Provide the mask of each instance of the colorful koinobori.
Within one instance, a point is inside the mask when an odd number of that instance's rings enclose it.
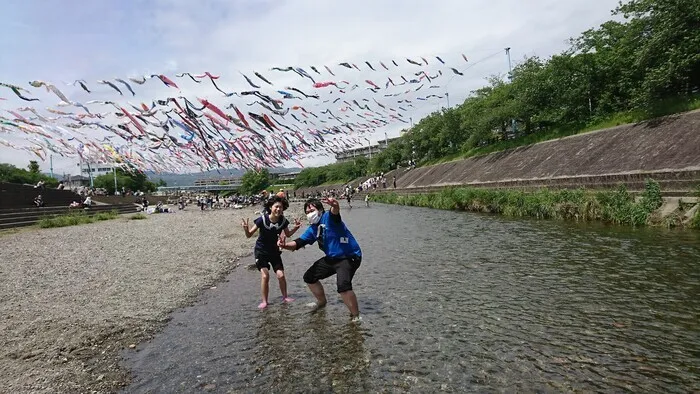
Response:
[[[407,113],[415,101],[442,99],[443,95],[431,94],[430,89],[445,89],[449,82],[438,84],[446,75],[461,76],[471,66],[463,53],[452,66],[438,55],[430,63],[427,58],[353,63],[344,62],[331,66],[301,68],[293,66],[271,68],[267,76],[257,71],[240,74],[248,90],[227,90],[224,77],[209,72],[176,74],[177,82],[163,74],[96,80],[94,85],[82,79],[70,83],[62,82],[71,95],[85,101],[72,100],[53,83],[39,80],[30,81],[28,85],[36,89],[45,88],[46,96],[39,98],[18,84],[0,83],[0,132],[22,139],[21,145],[0,138],[0,146],[31,152],[43,160],[50,154],[102,162],[120,162],[134,169],[161,172],[183,172],[187,169],[252,168],[277,167],[290,160],[303,167],[300,159],[312,156],[328,156],[362,144],[366,133],[396,122],[407,124]],[[152,98],[137,105],[128,101],[128,97],[136,97],[150,79],[160,81],[164,89],[179,93]],[[188,99],[182,91],[188,82],[199,94],[207,84],[220,93]],[[277,84],[273,73],[293,73],[304,85]],[[19,99],[33,106],[1,108],[16,100],[2,92],[12,92]],[[44,105],[55,97],[59,100],[53,107]],[[87,99],[95,96],[112,98],[108,100]],[[282,80],[289,81],[289,76],[281,75]]]

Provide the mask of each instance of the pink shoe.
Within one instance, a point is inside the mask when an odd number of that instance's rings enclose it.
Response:
[[[258,306],[259,309],[263,309],[267,307],[268,305],[268,303],[266,302],[261,302]]]
[[[289,303],[294,301],[296,299],[289,297],[284,297],[283,299],[282,297],[282,302],[285,303]]]

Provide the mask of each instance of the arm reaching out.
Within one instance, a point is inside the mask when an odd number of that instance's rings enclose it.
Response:
[[[257,226],[254,222],[252,228],[250,228],[249,221],[247,218],[242,220],[242,226],[244,230],[246,237],[249,238],[257,231]]]
[[[289,250],[293,251],[297,250],[297,245],[295,241],[293,241],[287,242],[287,238],[285,234],[284,233],[280,233],[278,241],[278,247]]]
[[[295,217],[294,222],[294,227],[290,230],[289,228],[285,228],[284,231],[284,235],[285,233],[286,237],[290,237],[301,227],[301,223],[299,219]]]
[[[339,215],[340,211],[340,207],[339,203],[335,198],[330,197],[320,200],[324,203],[328,204],[330,207],[330,213],[334,215]]]

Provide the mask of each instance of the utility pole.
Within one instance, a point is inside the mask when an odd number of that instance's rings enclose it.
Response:
[[[511,47],[506,47],[505,50],[507,56],[509,67],[509,80],[512,81],[512,68],[510,52]]]
[[[116,167],[117,166],[113,166],[114,182],[115,193],[113,194],[116,194],[118,186],[117,184]]]
[[[510,51],[511,47],[506,47],[505,50],[507,56],[509,68],[509,80],[512,84],[513,76],[512,71],[512,67]],[[516,121],[515,119],[511,119],[511,128],[512,128],[511,132],[512,132],[514,136],[516,132]]]
[[[90,183],[90,186],[91,188],[94,187],[93,178],[90,163],[91,162],[87,161],[88,171]]]
[[[52,179],[54,177],[53,168],[53,156],[51,153],[50,158],[50,175]]]
[[[385,147],[388,147],[388,140],[387,133],[385,130]]]
[[[450,106],[449,97],[449,92],[447,92],[445,93],[447,100],[447,107],[449,110]]]
[[[83,172],[82,161],[82,155],[79,160],[79,173],[78,177],[80,185],[81,187],[82,185],[82,176]]]

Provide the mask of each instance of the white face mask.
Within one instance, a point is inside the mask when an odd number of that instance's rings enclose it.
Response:
[[[320,219],[320,216],[318,211],[314,210],[307,214],[307,219],[310,225],[313,225],[318,223]]]

